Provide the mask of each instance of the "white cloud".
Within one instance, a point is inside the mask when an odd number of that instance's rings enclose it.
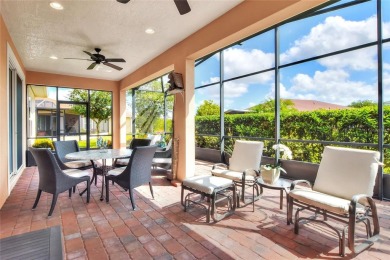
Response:
[[[362,21],[352,21],[346,20],[342,17],[338,16],[332,16],[326,18],[324,22],[317,25],[312,28],[309,34],[302,37],[294,42],[293,46],[281,55],[281,61],[284,63],[291,61],[300,59],[303,57],[310,57],[362,44],[374,41],[376,40],[376,16],[370,17]],[[386,27],[390,25],[387,23]]]
[[[297,74],[291,81],[292,87],[287,89],[284,85],[281,85],[280,90],[280,98],[316,100],[341,105],[348,105],[354,101],[361,100],[377,100],[377,95],[376,84],[367,84],[366,82],[358,81],[354,81],[350,79],[350,75],[344,70],[328,70],[324,71],[316,71],[313,77],[306,74]],[[270,92],[267,96],[273,98],[274,92],[272,88]]]
[[[225,78],[231,78],[236,76],[240,76],[246,74],[257,71],[270,68],[274,66],[274,53],[266,53],[258,49],[246,50],[232,47],[224,51],[224,68]],[[266,78],[262,80],[267,80]],[[259,78],[260,80],[263,78]]]

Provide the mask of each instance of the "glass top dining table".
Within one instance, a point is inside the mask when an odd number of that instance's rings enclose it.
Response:
[[[102,181],[102,187],[100,200],[103,201],[103,197],[105,177],[109,169],[107,166],[106,161],[108,159],[116,159],[130,157],[132,153],[132,149],[98,149],[96,150],[89,150],[81,151],[70,153],[65,156],[65,158],[72,160],[92,160],[90,161],[102,160],[102,165],[101,167],[103,176]]]

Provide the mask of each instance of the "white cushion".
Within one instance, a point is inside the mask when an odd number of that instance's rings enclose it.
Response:
[[[64,165],[65,165],[69,168],[75,169],[84,167],[91,166],[92,164],[90,160],[76,160],[78,161],[73,161],[65,162]]]
[[[217,188],[228,187],[232,185],[232,180],[227,179],[214,176],[197,176],[193,177],[184,179],[182,184],[184,187],[188,187],[207,194],[212,194],[215,188]]]
[[[249,141],[237,140],[235,142],[232,156],[229,161],[229,168],[231,171],[242,172],[247,169],[253,169],[257,170],[260,168],[260,164],[264,145],[263,142]]]
[[[129,159],[117,159],[116,162],[117,165],[126,165],[127,166],[129,162]]]
[[[289,196],[297,200],[315,207],[338,214],[344,215],[348,214],[349,204],[350,206],[350,200],[348,200],[330,195],[310,190],[297,188],[289,192]],[[363,213],[364,209],[363,205],[358,204],[357,211]]]
[[[71,169],[67,169],[62,171],[64,172],[64,173],[72,177],[78,178],[80,177],[89,176],[90,172],[91,171],[85,170]]]
[[[118,168],[115,168],[109,171],[108,171],[107,175],[116,176],[117,176],[123,172],[126,168],[127,167],[122,167]]]
[[[327,146],[325,148],[314,185],[313,190],[331,195],[345,199],[349,201],[355,194],[365,194],[369,196],[373,196],[373,189],[375,184],[375,180],[378,169],[379,152],[375,151]]]
[[[234,181],[238,181],[241,182],[242,180],[243,172],[238,172],[225,169],[216,168],[212,170],[211,171],[213,176],[221,177],[229,179]],[[246,180],[254,180],[254,176],[250,175],[246,175]],[[253,173],[255,172],[251,171],[249,172],[253,172]]]

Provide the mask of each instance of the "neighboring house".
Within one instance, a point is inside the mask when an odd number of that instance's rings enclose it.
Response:
[[[348,107],[346,106],[339,105],[325,102],[313,100],[289,99],[294,103],[294,108],[298,110],[299,111],[312,111],[322,109],[330,110],[341,109],[348,109]]]
[[[243,114],[248,113],[252,113],[254,112],[247,109],[241,110],[232,109],[228,109],[230,110],[226,110],[225,113],[226,114]]]

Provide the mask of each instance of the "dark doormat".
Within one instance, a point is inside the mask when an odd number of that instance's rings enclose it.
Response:
[[[61,230],[60,226],[56,226],[49,228],[35,231],[27,233],[0,239],[0,259],[4,260],[9,259],[41,259],[62,260],[63,258],[62,247]]]

